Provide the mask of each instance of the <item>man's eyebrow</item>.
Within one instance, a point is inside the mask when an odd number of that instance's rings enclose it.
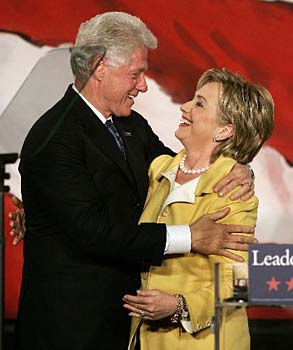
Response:
[[[133,73],[139,72],[138,73],[146,72],[148,69],[148,65],[147,65],[144,67],[132,69],[128,72]]]

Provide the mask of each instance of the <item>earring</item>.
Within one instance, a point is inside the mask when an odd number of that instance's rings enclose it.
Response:
[[[217,142],[219,139],[219,135],[214,135],[213,138],[213,142]]]

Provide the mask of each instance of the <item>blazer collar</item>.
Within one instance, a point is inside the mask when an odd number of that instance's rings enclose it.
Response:
[[[198,184],[196,191],[196,196],[200,196],[204,194],[213,193],[214,191],[214,186],[226,175],[230,172],[233,167],[237,162],[234,159],[222,156],[220,156],[210,167],[208,171],[202,175]]]
[[[213,188],[224,176],[228,174],[236,163],[237,163],[234,159],[222,156],[221,156],[212,164],[207,172],[202,174],[198,183],[194,191],[195,196],[202,196],[202,195],[214,192]],[[181,160],[183,156],[186,152],[182,149],[175,157],[171,159],[169,163],[163,171],[156,177],[157,181],[161,181],[165,177],[169,179],[173,179],[178,169]]]

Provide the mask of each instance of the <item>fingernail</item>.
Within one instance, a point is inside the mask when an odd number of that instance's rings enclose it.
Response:
[[[223,196],[223,193],[221,192],[220,191],[218,195],[221,197]]]

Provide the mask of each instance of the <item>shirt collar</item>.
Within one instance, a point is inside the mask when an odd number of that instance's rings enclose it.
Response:
[[[163,204],[162,209],[163,209],[168,205],[175,202],[180,202],[195,203],[196,200],[195,193],[197,185],[200,179],[200,177],[191,180],[179,186],[174,188],[175,178],[176,180],[176,174],[178,170],[178,166],[176,166],[160,174],[164,177],[170,182],[170,190],[169,194],[165,200]]]
[[[160,176],[163,176],[168,179],[171,184],[174,182],[175,182],[176,174],[177,176],[178,166],[176,166],[168,170],[161,173]]]
[[[75,92],[80,96],[89,107],[100,120],[104,125],[108,119],[112,121],[112,116],[106,119],[101,112],[100,112],[84,97],[81,92],[80,93],[74,84],[73,83],[72,87]]]

